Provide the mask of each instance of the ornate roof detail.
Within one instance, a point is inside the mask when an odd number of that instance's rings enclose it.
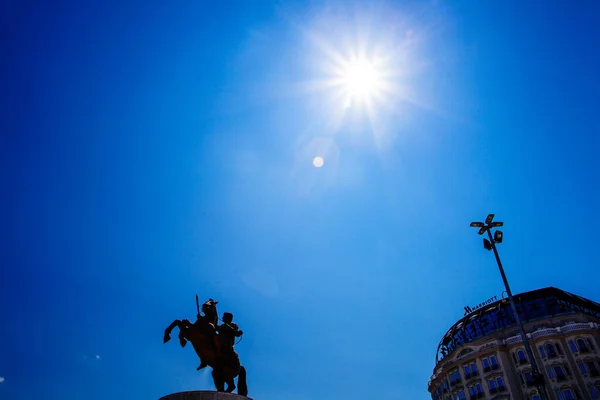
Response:
[[[447,332],[441,340],[436,353],[436,364],[443,359],[465,345],[497,331],[516,327],[516,321],[507,300],[502,299],[483,307],[457,321]],[[521,319],[525,323],[542,318],[553,317],[572,314],[587,314],[600,319],[600,304],[584,298],[553,287],[549,287],[519,294],[514,296],[517,310]],[[574,323],[560,327],[560,332],[583,329],[594,329],[591,323]],[[548,334],[555,328],[537,330],[534,338]],[[512,337],[505,340],[512,340]]]

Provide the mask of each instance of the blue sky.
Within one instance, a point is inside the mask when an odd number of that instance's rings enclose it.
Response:
[[[3,60],[1,112],[2,240],[0,283],[0,399],[153,399],[174,391],[212,388],[208,371],[196,372],[197,358],[191,349],[162,343],[163,330],[174,318],[194,318],[194,294],[219,300],[219,312],[231,311],[246,335],[236,348],[248,370],[250,396],[256,399],[359,399],[371,397],[425,399],[438,341],[464,308],[501,293],[502,284],[493,259],[469,224],[493,212],[506,223],[500,253],[515,293],[552,285],[599,301],[595,218],[600,200],[598,171],[600,72],[600,11],[596,2],[351,2],[167,2],[66,1],[41,4],[19,1],[3,2],[0,18]],[[380,88],[367,99],[344,100],[336,75],[352,54],[381,61]],[[321,169],[312,165],[315,156],[325,159]]]

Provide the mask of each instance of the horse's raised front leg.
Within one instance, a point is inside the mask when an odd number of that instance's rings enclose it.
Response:
[[[180,322],[179,326],[180,332],[178,337],[179,337],[180,344],[182,348],[186,346],[187,342],[187,332],[188,330],[192,325],[190,321],[186,319],[184,319]]]
[[[174,327],[179,325],[182,322],[178,320],[174,320],[165,330],[164,337],[163,339],[165,344],[166,343],[170,340],[170,334]]]

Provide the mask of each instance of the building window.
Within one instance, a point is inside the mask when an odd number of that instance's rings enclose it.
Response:
[[[495,355],[491,355],[493,356],[490,356],[490,361],[492,369],[497,369],[499,367],[496,356]]]
[[[487,358],[485,358],[481,361],[483,361],[484,369],[484,371],[489,371],[491,369],[489,361]]]
[[[522,383],[529,387],[533,386],[533,381],[531,372],[524,372],[521,377]]]
[[[561,391],[559,390],[556,391],[557,399],[560,400],[564,400],[564,397]]]
[[[454,375],[454,371],[451,371],[449,375],[450,386],[454,385],[455,381]]]
[[[567,379],[561,366],[555,366],[553,367],[556,378],[559,381],[563,381]]]
[[[458,368],[450,372],[450,384],[453,385],[457,384],[461,382],[461,377]]]
[[[472,376],[476,376],[477,374],[477,370],[476,363],[474,362],[469,363],[471,364],[467,364],[463,366],[464,374],[466,380]]]
[[[531,396],[531,400],[541,400],[540,396],[538,394],[534,394]]]
[[[481,384],[477,383],[476,386],[477,393],[478,397],[482,397],[484,394],[483,388],[482,388]]]
[[[570,342],[569,340],[569,345],[572,352],[573,353],[577,353],[578,351],[574,341],[572,339]]]
[[[589,392],[592,399],[599,399],[599,397],[598,390],[593,386],[589,386]]]
[[[499,365],[497,359],[495,355],[491,355],[491,356],[482,359],[482,362],[484,367],[484,371],[487,372],[491,370],[499,369]]]
[[[554,372],[552,367],[547,367],[547,369],[548,375],[550,379],[554,379]]]
[[[591,350],[595,350],[594,343],[593,345],[593,340],[591,339],[586,340],[588,341],[589,347]]]
[[[464,391],[461,390],[458,394],[459,396],[459,400],[466,400],[466,397]]]
[[[488,384],[490,393],[495,393],[499,391],[504,391],[505,389],[504,382],[502,377],[495,377],[497,378],[490,379],[488,380]]]
[[[546,354],[543,346],[539,346],[539,352],[542,358],[546,358]]]
[[[527,364],[528,362],[525,352],[521,349],[519,349],[516,354],[516,359],[519,364]]]
[[[590,351],[589,350],[584,340],[582,339],[578,339],[577,342],[577,347],[578,347],[580,352],[582,353],[586,353]]]
[[[472,398],[473,397],[476,395],[476,391],[474,386],[469,386],[469,392]]]
[[[497,377],[496,380],[498,388],[501,391],[505,390],[505,387],[504,382],[502,377]]]
[[[490,393],[494,393],[497,392],[496,382],[495,379],[491,379],[488,381]]]
[[[570,389],[566,389],[562,391],[564,396],[564,400],[575,400],[575,396],[573,391]]]
[[[596,367],[596,364],[592,361],[590,361],[586,363],[587,365],[587,369],[588,369],[590,374],[592,377],[596,377],[600,376],[600,373]]]
[[[585,365],[583,362],[579,362],[578,364],[581,374],[586,374],[587,372]]]
[[[545,349],[548,356],[548,358],[553,358],[557,357],[557,354],[555,348],[551,343],[547,343],[545,346]]]

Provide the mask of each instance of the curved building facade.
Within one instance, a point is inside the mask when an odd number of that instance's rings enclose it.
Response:
[[[427,387],[433,400],[520,399],[540,400],[532,381],[530,364],[511,307],[506,298],[485,305],[466,315],[452,326],[440,341],[436,354],[436,366]],[[552,400],[600,399],[600,304],[556,288],[551,287],[523,293],[514,296],[517,309],[538,365],[545,379],[546,391]]]

